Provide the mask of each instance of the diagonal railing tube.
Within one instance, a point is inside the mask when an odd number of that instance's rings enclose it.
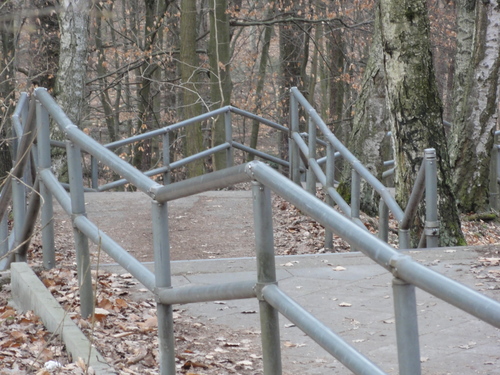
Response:
[[[38,87],[35,91],[35,96],[44,106],[68,139],[72,141],[82,149],[95,156],[100,161],[107,165],[110,169],[126,178],[130,183],[134,185],[140,190],[150,195],[152,189],[161,185],[150,179],[141,172],[116,155],[111,151],[107,149],[78,129],[65,114],[46,90]]]
[[[396,220],[400,223],[404,216],[404,212],[384,185],[374,176],[367,169],[335,136],[317,113],[316,111],[302,94],[295,86],[291,90],[292,96],[305,108],[309,116],[314,122],[328,142],[330,142],[334,147],[361,177],[365,179],[382,198],[393,213]],[[400,243],[404,248],[409,246],[409,235],[407,231],[401,230],[400,229],[399,234]]]
[[[270,284],[264,287],[262,293],[265,300],[310,337],[328,352],[354,373],[361,375],[384,375],[386,374],[368,359],[347,343],[330,329],[287,295],[278,287],[278,286]]]
[[[263,163],[254,161],[247,165],[247,173],[253,178],[257,180],[294,205],[300,210],[355,246],[359,250],[400,279],[406,281],[439,298],[500,329],[500,303],[480,294],[465,286],[423,266],[397,251],[382,241],[365,231],[360,231],[356,224],[349,220],[317,198],[311,195],[301,193],[301,188]]]

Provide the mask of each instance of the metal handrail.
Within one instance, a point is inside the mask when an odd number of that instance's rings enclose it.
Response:
[[[277,286],[272,227],[271,190],[344,239],[394,275],[394,292],[398,355],[401,371],[405,373],[420,374],[420,359],[418,338],[417,311],[414,288],[416,286],[500,329],[500,303],[452,280],[422,265],[360,228],[353,222],[264,163],[256,161],[164,186],[155,183],[126,163],[118,163],[114,154],[77,129],[41,90],[37,110],[39,164],[38,169],[44,207],[51,207],[53,194],[76,226],[75,237],[82,316],[89,316],[93,300],[89,266],[88,238],[98,245],[156,295],[157,307],[161,374],[174,375],[176,371],[175,361],[172,304],[227,299],[258,298],[260,304],[264,375],[280,375],[281,369],[278,311],[283,314],[355,374],[385,374],[382,370],[288,296]],[[203,286],[195,285],[173,289],[170,279],[170,264],[167,201],[244,181],[252,181],[257,267],[257,279],[240,282]],[[85,215],[83,184],[79,146],[114,170],[134,179],[150,197],[153,222],[153,239],[155,254],[155,274],[151,272],[110,237],[98,229]],[[45,103],[49,106],[53,119],[66,131],[71,190],[69,195],[50,171],[50,143]],[[42,232],[43,252],[49,251],[49,243],[43,239],[54,234],[44,228]],[[311,164],[317,169],[319,164],[314,160]]]
[[[315,195],[315,180],[317,179],[340,209],[360,227],[366,229],[359,219],[360,209],[360,178],[364,179],[381,197],[380,212],[379,219],[387,221],[389,216],[385,212],[385,207],[392,211],[399,224],[399,247],[402,249],[410,247],[409,231],[410,225],[425,190],[427,211],[426,225],[422,235],[427,241],[427,247],[438,246],[439,234],[439,222],[437,218],[437,184],[433,181],[437,178],[426,172],[435,160],[435,149],[425,149],[425,154],[416,183],[405,211],[404,212],[389,191],[334,135],[312,106],[296,87],[292,87],[290,91],[291,95],[291,138],[293,142],[291,159],[295,161],[296,166],[292,166],[292,179],[298,183],[298,167],[297,154],[303,155],[305,164],[308,169],[307,180],[307,190]],[[339,153],[352,167],[351,206],[336,192],[333,183],[326,184],[326,174],[319,166],[316,156],[316,142],[312,141],[307,145],[299,132],[298,113],[298,103],[304,108],[309,118],[309,139],[316,139],[316,126],[329,144],[333,146],[333,150]],[[327,172],[334,169],[334,157],[331,162],[326,165]],[[325,231],[325,243],[331,242],[331,232]],[[380,237],[385,239],[387,235],[387,230],[380,230]],[[383,177],[386,177],[394,172],[394,168],[383,173]],[[380,222],[380,228],[388,227],[386,222]],[[432,173],[436,173],[435,168],[431,168]]]

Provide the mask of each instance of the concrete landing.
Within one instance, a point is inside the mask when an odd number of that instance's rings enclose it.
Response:
[[[283,290],[339,335],[389,374],[398,374],[392,288],[392,275],[360,253],[322,255],[277,257],[279,285]],[[417,292],[421,355],[423,374],[435,375],[456,374],[500,374],[500,331],[422,291]],[[280,317],[283,366],[285,374],[351,374],[348,370],[284,318]],[[500,284],[493,279],[472,273],[482,252],[470,248],[440,250],[410,251],[409,255],[430,268],[500,301]],[[239,259],[180,261],[172,262],[173,287],[194,284],[200,285],[255,279],[255,258],[241,258]],[[185,313],[198,319],[203,325],[214,325],[248,334],[258,343],[259,321],[257,300],[232,301],[202,303],[179,306]],[[125,272],[119,266],[107,265],[106,270],[113,272]]]

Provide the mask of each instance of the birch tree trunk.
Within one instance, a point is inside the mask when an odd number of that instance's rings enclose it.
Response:
[[[363,79],[361,92],[355,107],[355,113],[353,123],[353,128],[349,136],[347,144],[349,149],[373,175],[381,180],[383,161],[390,159],[390,146],[386,134],[389,129],[389,112],[386,101],[385,82],[385,75],[383,63],[383,55],[380,31],[380,20],[377,12],[375,24],[373,39],[366,68]],[[370,215],[376,215],[378,211],[378,197],[372,188],[362,180],[361,197],[361,210]],[[350,193],[351,168],[348,164],[344,170],[340,191],[345,196]]]
[[[437,155],[438,183],[438,210],[440,221],[440,246],[451,246],[464,243],[458,212],[450,182],[451,173],[444,130],[442,123],[442,109],[435,80],[429,41],[429,23],[425,0],[381,0],[378,9],[381,19],[381,34],[388,101],[391,112],[391,121],[393,145],[396,167],[395,183],[396,187],[396,199],[402,207],[406,207],[419,168],[423,159],[424,148],[435,148]],[[419,233],[414,233],[413,242],[418,240]],[[422,224],[418,216],[416,224]]]
[[[85,104],[84,100],[87,65],[87,42],[89,19],[90,0],[61,0],[59,12],[60,42],[59,67],[56,84],[56,97],[61,107],[75,125],[82,128],[82,121],[84,117],[84,110]]]
[[[459,206],[463,212],[476,212],[486,210],[489,202],[489,168],[492,145],[498,117],[498,100],[500,93],[500,81],[499,77],[500,59],[500,8],[498,0],[492,0],[488,2],[477,2],[476,8],[475,29],[473,45],[473,53],[466,83],[463,89],[464,93],[458,106],[458,114],[455,118],[450,150],[451,154],[451,161],[455,171],[453,180]]]
[[[453,124],[457,121],[460,115],[458,109],[464,100],[465,90],[471,64],[473,49],[473,42],[475,26],[475,20],[476,0],[457,0],[457,51],[455,57],[455,69],[453,83],[453,92],[452,96],[454,112],[453,117]]]
[[[191,0],[181,0],[181,7],[180,34],[180,69],[182,85],[184,89],[181,93],[183,118],[188,119],[200,115],[202,110],[200,99],[195,83],[198,79],[199,72],[198,71],[199,62],[196,48],[197,28],[197,15],[196,2]],[[186,127],[185,140],[185,149],[186,157],[201,152],[203,149],[203,142],[201,124],[192,124]],[[188,164],[187,168],[188,176],[192,177],[200,175],[204,173],[204,164],[202,159]]]

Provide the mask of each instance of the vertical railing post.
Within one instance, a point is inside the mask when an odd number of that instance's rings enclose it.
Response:
[[[433,148],[424,150],[425,159],[424,157],[425,167],[425,192],[426,212],[425,231],[427,242],[427,248],[439,247],[439,229],[438,210],[437,203],[438,205],[437,194],[437,173],[436,152]]]
[[[316,159],[316,137],[317,139],[316,130],[316,125],[309,115],[308,122],[308,159]],[[311,166],[307,169],[306,190],[311,194],[316,195],[316,176]]]
[[[163,166],[168,168],[170,168],[170,132],[167,132],[162,135],[163,140],[162,144],[163,158]],[[163,185],[167,185],[171,183],[171,173],[170,169],[167,170],[167,171],[163,173]]]
[[[14,246],[17,247],[21,244],[22,240],[22,229],[24,225],[26,218],[26,191],[25,186],[22,181],[17,179],[13,179],[12,188],[13,209],[14,223],[13,227],[14,231]],[[23,256],[16,251],[15,256],[15,260],[18,262],[26,262],[26,256]]]
[[[233,140],[232,127],[232,116],[231,111],[227,110],[224,114],[225,128],[225,134],[226,142],[230,144],[230,146],[226,151],[226,167],[232,167],[234,164],[234,149],[232,145]]]
[[[92,155],[91,156],[91,186],[93,189],[97,189],[98,187],[98,163],[96,158]]]
[[[93,296],[88,239],[86,235],[82,232],[73,224],[73,231],[75,242],[78,278],[80,291],[80,308],[82,317],[86,318],[92,315],[93,307]],[[72,215],[73,223],[76,217],[86,215],[83,182],[83,178],[80,147],[67,139],[66,144],[71,203]]]
[[[263,359],[264,375],[280,375],[282,371],[278,312],[261,297],[260,291],[267,284],[272,284],[276,283],[276,276],[272,218],[272,214],[270,190],[258,182],[253,182],[252,188],[253,196],[255,239],[256,246],[257,274],[257,281],[260,316]]]
[[[152,201],[152,214],[153,236],[155,280],[156,288],[171,288],[170,248],[169,241],[168,204]],[[160,361],[160,375],[175,375],[176,371],[175,360],[175,346],[173,320],[173,312],[172,305],[157,303],[157,310],[158,330]]]
[[[354,169],[352,169],[351,186],[351,218],[359,218],[360,214],[360,195],[361,179],[359,173]]]
[[[400,375],[420,375],[421,372],[419,341],[416,298],[414,285],[409,284],[397,278],[393,278],[393,285],[394,303],[398,358]]]
[[[4,256],[8,253],[9,249],[8,242],[8,215],[4,215],[2,219],[0,221],[0,258]],[[4,260],[0,260],[0,271],[3,271],[3,264],[8,262]]]
[[[385,203],[385,202],[381,197],[379,204],[379,232],[378,236],[382,241],[387,242],[388,242],[389,225],[389,211],[388,207]]]
[[[499,211],[500,206],[499,197],[498,174],[498,156],[499,152],[498,151],[497,136],[496,131],[493,136],[493,144],[490,163],[490,170],[489,193],[489,207],[495,211]]]
[[[290,158],[291,178],[293,182],[300,185],[301,184],[300,167],[301,159],[300,161],[299,148],[295,142],[292,137],[293,133],[299,133],[298,103],[298,102],[292,92],[290,92],[290,127],[289,134],[290,154]]]
[[[328,141],[327,148],[326,175],[326,190],[328,191],[329,188],[334,188],[335,180],[335,149],[332,144]],[[325,227],[325,250],[333,250],[333,232],[329,229]],[[330,194],[326,192],[326,202],[329,206],[334,207],[334,201]]]
[[[41,210],[42,246],[43,256],[43,265],[45,269],[52,269],[55,265],[54,227],[53,218],[53,200],[51,192],[46,187],[45,183],[40,178],[40,192],[42,205]],[[50,130],[48,113],[41,103],[37,101],[36,106],[37,138],[38,164],[39,171],[45,169],[51,169]]]

